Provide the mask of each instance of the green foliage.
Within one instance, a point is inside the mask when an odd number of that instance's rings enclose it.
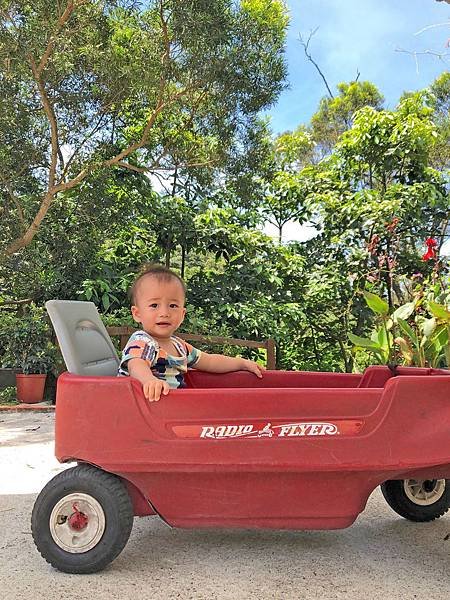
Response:
[[[318,111],[314,114],[311,120],[312,132],[313,137],[323,155],[329,154],[332,149],[343,133],[352,127],[355,113],[363,107],[371,107],[376,110],[380,110],[383,102],[383,97],[374,85],[369,82],[351,82],[338,84],[338,96],[331,98],[326,97],[321,100]]]
[[[370,107],[363,108],[356,113],[353,128],[345,133],[338,145],[338,155],[345,160],[345,166],[357,177],[367,183],[374,183],[384,191],[390,182],[409,183],[425,179],[429,150],[434,145],[437,134],[436,128],[430,119],[431,111],[426,104],[426,95],[418,93],[403,100],[396,111],[378,111]]]
[[[307,165],[312,160],[315,144],[312,133],[304,127],[300,126],[293,132],[287,132],[280,135],[274,140],[274,161],[278,168],[285,171],[298,172],[302,167]]]
[[[101,279],[91,280],[83,280],[82,289],[80,292],[80,299],[84,299],[88,301],[93,301],[106,312],[114,303],[118,304],[119,302],[118,298],[114,295],[108,282]]]
[[[43,308],[31,304],[24,315],[19,316],[11,314],[2,315],[0,325],[1,365],[5,368],[19,368],[24,374],[43,373],[54,373],[57,360],[57,351],[51,340],[51,328]]]
[[[104,169],[120,168],[139,173],[177,166],[220,163],[243,125],[276,99],[284,84],[285,64],[283,53],[287,18],[284,4],[278,0],[247,0],[241,4],[228,0],[213,3],[202,0],[191,2],[153,0],[144,4],[122,0],[70,2],[66,6],[47,0],[34,2],[15,0],[4,2],[0,22],[0,156],[2,160],[0,191],[5,225],[0,233],[0,250],[3,260],[30,245],[48,212],[58,197],[63,202],[71,197],[64,195],[87,181],[92,183]]]
[[[263,194],[262,213],[266,217],[268,222],[276,226],[279,232],[279,241],[281,244],[282,236],[282,231],[285,224],[290,221],[295,221],[301,224],[306,221],[308,214],[308,208],[305,202],[305,192],[302,185],[302,180],[298,175],[285,171],[277,171],[271,180],[263,185]]]
[[[430,87],[430,104],[433,110],[432,118],[437,127],[437,136],[435,145],[430,157],[431,163],[436,169],[448,169],[450,166],[450,72],[446,71],[439,75]]]
[[[374,313],[379,314],[385,316],[388,314],[389,309],[389,305],[385,301],[375,294],[368,292],[364,292],[364,297],[369,307]]]
[[[107,325],[133,325],[126,291],[142,263],[163,262],[184,276],[188,286],[188,310],[182,330],[206,335],[277,340],[277,367],[290,369],[352,371],[375,361],[438,365],[448,364],[447,300],[434,278],[436,262],[421,261],[423,240],[436,236],[438,253],[444,239],[449,216],[448,189],[448,76],[440,76],[427,92],[405,95],[396,110],[383,110],[381,93],[369,82],[340,84],[335,98],[323,100],[311,122],[274,138],[259,111],[274,101],[284,84],[283,46],[287,19],[282,1],[152,2],[144,6],[128,2],[77,2],[71,20],[59,30],[41,78],[58,123],[58,144],[52,146],[50,124],[28,56],[42,58],[61,15],[59,4],[41,0],[37,3],[7,2],[0,27],[0,159],[4,168],[0,180],[1,248],[24,235],[48,189],[51,157],[56,155],[55,182],[68,183],[84,172],[83,178],[55,194],[33,241],[0,265],[0,303],[27,298],[40,305],[50,297],[91,299],[98,306]],[[34,308],[22,318],[1,317],[0,352],[3,362],[47,369],[47,357],[53,352],[43,314]],[[306,243],[275,243],[259,231],[269,219],[281,232],[286,222],[311,223],[318,234]],[[261,352],[228,346],[224,351],[263,360]],[[20,355],[21,341],[36,338],[24,360]],[[123,166],[110,161],[123,153]],[[446,279],[448,268],[444,264],[438,276]],[[423,277],[431,283],[415,289]]]
[[[363,348],[374,356],[380,364],[394,363],[401,359],[407,366],[430,367],[441,367],[450,365],[450,312],[445,306],[434,301],[424,299],[425,292],[421,290],[421,294],[417,295],[415,300],[398,307],[390,316],[388,310],[388,304],[379,296],[365,292],[364,296],[370,309],[381,318],[381,326],[375,328],[372,332],[370,338],[365,338],[349,333],[349,339],[354,344],[356,349]]]
[[[1,390],[0,391],[0,405],[15,405],[19,404],[16,397],[16,388],[14,387],[7,387]]]

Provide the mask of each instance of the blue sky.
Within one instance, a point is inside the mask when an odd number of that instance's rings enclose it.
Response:
[[[327,93],[322,80],[314,67],[306,58],[298,38],[300,32],[306,40],[310,31],[320,26],[310,44],[310,51],[324,73],[333,92],[337,83],[354,79],[359,69],[361,80],[369,80],[376,85],[385,98],[387,108],[394,108],[403,91],[422,89],[431,83],[440,73],[450,68],[450,48],[445,48],[450,35],[450,4],[433,0],[287,0],[291,15],[287,44],[288,78],[289,88],[282,93],[277,103],[269,112],[274,133],[295,129],[301,123],[306,123],[317,109],[320,98]],[[446,64],[434,56],[418,56],[418,73],[413,55],[395,52],[396,47],[418,52],[426,50],[449,53]],[[445,24],[416,35],[418,31],[429,25]]]

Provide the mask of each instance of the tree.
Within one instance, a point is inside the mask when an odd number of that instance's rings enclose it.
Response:
[[[430,99],[430,103],[433,109],[433,119],[437,127],[438,136],[431,160],[434,167],[440,170],[448,169],[450,165],[450,72],[444,72],[432,83],[429,89],[432,95]]]
[[[88,178],[77,187],[57,197],[32,244],[13,256],[3,265],[0,280],[3,300],[32,298],[35,303],[42,303],[51,298],[71,299],[76,298],[85,280],[106,280],[136,270],[142,262],[151,260],[155,239],[154,232],[148,227],[148,215],[159,198],[152,189],[150,180],[142,174],[126,170],[103,170],[95,177]]]
[[[353,82],[337,84],[338,95],[334,97],[323,97],[320,102],[319,109],[311,119],[311,126],[313,138],[318,147],[319,157],[328,155],[342,134],[352,127],[354,115],[361,108],[369,106],[377,110],[381,110],[384,99],[374,84],[367,82],[351,81]]]
[[[301,178],[296,174],[290,173],[286,171],[277,171],[271,181],[265,184],[262,206],[262,211],[268,222],[277,227],[278,231],[278,241],[281,245],[283,228],[289,221],[295,221],[301,224],[306,221],[308,214],[308,210],[305,200],[305,193],[302,184]]]
[[[261,196],[263,192],[261,182],[269,179],[273,174],[275,167],[273,156],[273,141],[268,119],[262,119],[258,116],[247,122],[239,131],[239,136],[230,146],[224,166],[217,174],[217,178],[219,190],[214,199],[222,205],[228,205],[240,211],[254,214],[259,205]]]
[[[298,172],[305,166],[312,162],[315,147],[315,143],[312,133],[304,126],[300,126],[292,132],[286,132],[280,135],[275,139],[273,151],[274,155],[274,162],[279,170],[291,172]]]
[[[299,174],[304,191],[304,199],[311,211],[318,234],[313,240],[296,245],[297,251],[305,260],[304,274],[305,282],[300,321],[292,322],[291,331],[309,364],[315,364],[317,368],[353,368],[353,358],[347,336],[348,331],[364,331],[372,318],[359,292],[362,288],[378,292],[385,296],[391,306],[402,302],[403,289],[398,283],[401,276],[410,277],[416,273],[427,273],[430,267],[421,260],[421,242],[431,236],[441,241],[440,234],[448,218],[449,209],[444,176],[430,167],[431,156],[438,137],[437,129],[431,118],[434,110],[428,105],[428,94],[415,94],[404,99],[395,111],[378,110],[368,107],[363,108],[354,115],[352,127],[340,137],[331,156],[316,165],[304,168]]]
[[[180,2],[173,0],[152,0],[145,11],[126,0],[66,0],[65,4],[50,1],[2,0],[0,30],[0,155],[2,162],[0,186],[3,209],[2,220],[8,221],[0,240],[3,256],[11,256],[32,242],[55,199],[101,170],[113,168],[150,172],[158,169],[169,150],[184,141],[182,156],[189,165],[215,161],[216,142],[203,144],[200,156],[190,151],[198,146],[197,139],[191,145],[188,132],[195,138],[209,129],[213,136],[222,131],[226,142],[238,124],[272,102],[282,88],[285,72],[283,48],[287,19],[282,1],[243,0],[238,8],[232,0]]]

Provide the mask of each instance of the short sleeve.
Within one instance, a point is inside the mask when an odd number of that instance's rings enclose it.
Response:
[[[201,351],[186,342],[185,343],[187,355],[187,366],[189,367],[193,367],[198,361],[201,355]]]
[[[156,341],[148,334],[144,331],[137,331],[131,336],[122,352],[122,355],[119,367],[119,375],[128,375],[128,362],[134,358],[139,358],[147,362],[147,363],[150,368],[156,363],[158,351],[158,347]]]

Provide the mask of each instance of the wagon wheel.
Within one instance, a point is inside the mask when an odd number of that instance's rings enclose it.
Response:
[[[55,476],[44,488],[39,495],[33,508],[31,523],[33,539],[43,558],[58,570],[69,573],[92,573],[101,570],[117,557],[124,547],[131,532],[133,521],[133,509],[127,490],[119,478],[90,465],[83,464],[69,469]]]
[[[440,517],[446,512],[450,506],[450,479],[429,479],[425,480],[409,479],[404,480],[388,480],[381,485],[381,489],[384,497],[391,508],[401,516],[411,521],[422,522],[430,521]]]

